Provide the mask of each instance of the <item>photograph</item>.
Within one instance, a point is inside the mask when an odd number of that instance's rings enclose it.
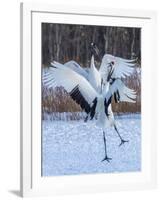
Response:
[[[41,27],[41,110],[41,176],[47,177],[52,176],[56,176],[111,173],[117,173],[140,172],[142,169],[141,146],[142,142],[141,123],[141,28],[137,27],[127,27],[94,25],[72,24],[48,23],[42,22]]]

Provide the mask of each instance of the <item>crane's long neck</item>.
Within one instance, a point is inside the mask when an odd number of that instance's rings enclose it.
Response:
[[[90,64],[91,69],[95,69],[94,59],[94,55],[92,55],[91,60],[91,66]]]

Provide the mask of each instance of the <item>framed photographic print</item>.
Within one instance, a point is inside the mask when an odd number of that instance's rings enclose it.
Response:
[[[146,189],[156,187],[156,154],[155,106],[152,101],[155,94],[153,79],[156,65],[155,61],[156,39],[155,31],[156,16],[155,12],[149,11],[118,10],[113,9],[89,7],[74,7],[38,4],[21,4],[21,192],[22,196],[32,196],[49,195],[70,194],[127,190]]]

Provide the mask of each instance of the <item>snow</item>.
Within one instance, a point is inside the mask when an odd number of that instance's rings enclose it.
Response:
[[[42,172],[43,176],[52,176],[65,175],[84,174],[105,173],[128,172],[133,172],[141,170],[141,114],[130,114],[128,115],[123,115],[115,117],[118,129],[120,133],[125,140],[129,140],[129,142],[119,147],[120,140],[113,128],[108,128],[106,132],[107,148],[108,156],[112,158],[109,164],[107,161],[101,162],[104,157],[104,151],[103,134],[101,129],[95,125],[95,121],[88,121],[86,124],[83,120],[77,121],[56,121],[44,120],[42,123],[42,145]]]

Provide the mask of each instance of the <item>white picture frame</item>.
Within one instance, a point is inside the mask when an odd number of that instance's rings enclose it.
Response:
[[[148,189],[156,187],[156,149],[155,106],[153,103],[153,97],[155,94],[155,86],[153,82],[153,77],[155,77],[156,55],[156,13],[152,11],[120,10],[116,9],[89,7],[77,7],[41,4],[23,3],[21,5],[21,175],[21,183],[20,185],[21,195],[25,197],[32,196],[57,195],[62,194],[73,194],[99,192]],[[82,24],[105,25],[114,25],[132,27],[134,26],[142,28],[142,39],[141,43],[142,53],[142,168],[141,172],[114,174],[105,174],[70,176],[52,177],[42,177],[41,174],[41,38],[41,33],[40,26],[42,22],[49,22]]]

